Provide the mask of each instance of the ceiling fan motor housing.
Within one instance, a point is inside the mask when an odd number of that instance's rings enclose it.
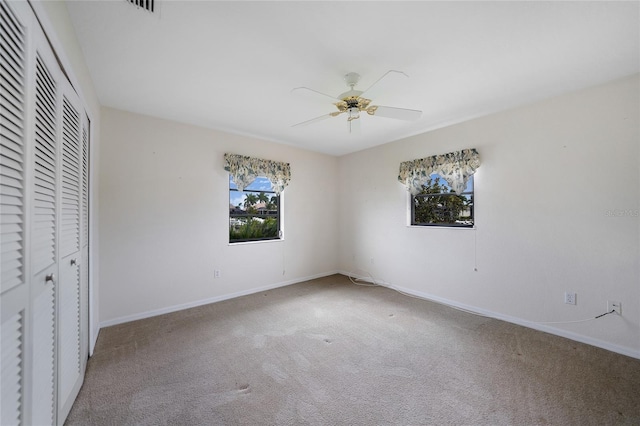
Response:
[[[344,79],[348,86],[349,86],[353,89],[354,86],[359,82],[360,76],[359,74],[354,72],[350,72],[344,76]]]

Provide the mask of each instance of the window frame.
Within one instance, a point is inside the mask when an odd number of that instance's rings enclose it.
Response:
[[[282,217],[283,219],[282,208],[282,204],[283,194],[278,194],[271,189],[250,189],[246,188],[242,191],[231,187],[235,184],[230,174],[229,179],[229,203],[228,226],[228,241],[229,245],[279,241],[283,240]],[[231,234],[232,218],[260,218],[264,219],[271,218],[275,218],[277,227],[275,236],[256,238],[246,238],[232,239]],[[256,194],[265,193],[271,200],[274,196],[276,208],[275,214],[269,212],[263,213],[250,213],[243,210],[243,213],[233,213],[231,199],[233,192],[238,193],[252,193]],[[269,179],[262,175],[257,178],[262,178]]]
[[[417,227],[461,229],[475,229],[476,225],[475,216],[475,180],[474,175],[470,175],[471,187],[471,191],[464,190],[460,195],[453,192],[446,193],[420,194],[415,195],[408,193],[409,213],[408,217],[409,221],[409,226],[413,227]],[[417,197],[424,198],[436,197],[437,196],[470,196],[472,201],[470,209],[472,224],[454,223],[447,223],[443,222],[437,223],[416,223],[415,218],[415,200]],[[435,175],[439,179],[443,179],[441,175],[437,173],[433,173],[429,176],[431,177]]]

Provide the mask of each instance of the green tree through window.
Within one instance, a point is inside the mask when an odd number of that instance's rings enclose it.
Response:
[[[428,181],[424,184],[420,193],[412,197],[411,204],[411,225],[430,226],[473,227],[474,223],[474,207],[473,203],[474,199],[473,176],[469,179],[464,192],[458,195],[450,187],[446,181],[436,174],[433,174]]]

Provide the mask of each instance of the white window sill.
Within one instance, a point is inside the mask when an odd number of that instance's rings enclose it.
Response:
[[[279,239],[263,240],[255,241],[235,242],[230,242],[229,241],[228,246],[232,246],[251,245],[259,244],[272,243],[276,243],[284,241],[284,237]]]
[[[434,229],[465,230],[476,230],[477,228],[476,226],[470,227],[466,227],[444,226],[431,226],[411,225],[406,225],[406,227],[411,228]]]

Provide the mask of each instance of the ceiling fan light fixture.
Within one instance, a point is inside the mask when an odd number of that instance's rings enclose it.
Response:
[[[357,107],[351,107],[347,109],[348,115],[348,121],[354,120],[359,118],[360,109]]]

